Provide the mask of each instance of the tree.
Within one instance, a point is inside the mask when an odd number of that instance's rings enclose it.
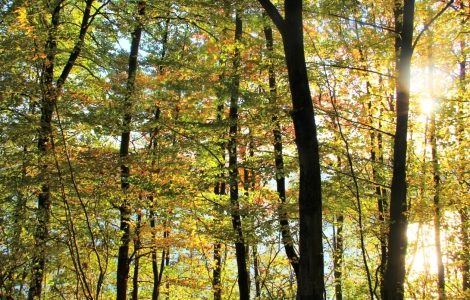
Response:
[[[270,1],[260,0],[260,2],[280,32],[282,36],[292,98],[293,107],[291,114],[294,124],[299,161],[300,173],[299,209],[300,219],[300,249],[298,295],[298,299],[322,299],[324,292],[322,221],[321,173],[315,120],[306,67],[303,42],[302,7],[302,0],[284,0],[285,17],[283,18],[277,9]]]
[[[123,119],[123,124],[124,130],[121,136],[120,152],[120,156],[122,160],[121,169],[121,188],[123,191],[125,199],[119,208],[121,220],[120,228],[123,232],[119,249],[117,271],[116,295],[118,300],[123,300],[127,299],[127,284],[129,273],[129,251],[131,214],[132,208],[126,193],[130,185],[129,181],[130,171],[130,167],[125,164],[128,158],[130,141],[133,100],[138,64],[138,55],[143,26],[143,17],[145,13],[146,2],[138,2],[137,19],[138,24],[132,33],[131,46],[129,57],[129,62],[127,76],[126,92],[124,98],[123,105],[125,108],[125,113]]]

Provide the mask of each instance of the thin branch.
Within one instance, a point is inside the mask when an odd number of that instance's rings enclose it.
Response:
[[[356,179],[362,181],[366,182],[370,184],[382,187],[387,189],[391,189],[391,186],[389,185],[382,184],[371,180],[359,177],[356,176]],[[332,167],[328,166],[322,166],[323,168],[334,171],[336,173],[350,177],[352,177],[353,176],[349,173],[344,172],[340,171],[337,170]]]
[[[412,46],[412,51],[414,50],[419,40],[424,32],[429,29],[430,25],[447,10],[453,4],[454,0],[450,0],[445,7],[434,16],[428,23],[424,25],[424,27],[420,32],[416,38]]]
[[[336,115],[336,113],[335,112],[335,117],[339,118],[352,123],[355,124],[366,127],[372,130],[394,138],[395,135],[386,131],[384,131],[375,127],[371,125],[367,124],[352,120],[340,115]],[[329,115],[331,114],[331,112],[326,110],[321,107],[317,105],[315,105],[315,108]]]
[[[349,66],[334,64],[317,63],[313,62],[307,62],[307,64],[310,64],[325,67],[332,67],[346,69],[355,70],[363,72],[376,74],[382,76],[393,79],[396,79],[396,77],[392,75],[382,73],[377,71],[366,69],[359,67]]]
[[[343,16],[330,13],[328,14],[330,15],[344,20],[351,21],[357,23],[361,25],[369,26],[375,28],[386,30],[392,32],[396,32],[394,28],[390,27],[382,26],[372,23],[370,23],[362,21],[355,19],[350,18]]]

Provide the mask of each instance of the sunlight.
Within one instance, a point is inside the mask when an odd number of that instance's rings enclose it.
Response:
[[[412,280],[420,275],[424,273],[431,274],[437,274],[437,268],[434,235],[434,229],[432,225],[428,224],[411,223],[408,226],[407,236],[409,245],[407,259],[407,267],[409,274],[409,278]]]
[[[427,114],[431,113],[432,110],[434,105],[432,100],[430,99],[421,99],[420,102],[420,106],[422,113]]]
[[[433,223],[430,222],[426,223],[410,223],[407,230],[408,244],[406,263],[408,275],[410,280],[413,280],[417,278],[422,274],[437,274],[437,264],[434,227]],[[441,236],[441,246],[443,253],[443,263],[448,264],[455,263],[452,258],[445,254],[448,247],[453,247],[449,243],[451,232],[446,229],[459,226],[460,222],[458,213],[446,211],[442,217],[441,215],[441,228],[440,232]]]

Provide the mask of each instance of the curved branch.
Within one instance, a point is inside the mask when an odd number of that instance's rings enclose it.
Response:
[[[280,31],[281,35],[284,35],[285,31],[285,21],[281,15],[280,14],[277,8],[273,5],[271,1],[267,0],[258,0],[258,1],[262,6],[271,19],[278,29]]]
[[[447,10],[453,4],[454,0],[450,0],[445,7],[434,16],[428,23],[424,25],[424,27],[420,32],[416,38],[412,46],[412,50],[413,52],[419,40],[424,32],[429,29],[430,25]]]

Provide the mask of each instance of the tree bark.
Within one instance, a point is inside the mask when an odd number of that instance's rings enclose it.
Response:
[[[433,199],[434,207],[434,226],[435,240],[436,260],[438,271],[438,290],[439,300],[442,300],[446,298],[445,293],[445,273],[442,254],[441,239],[441,220],[440,205],[440,173],[437,144],[437,138],[436,115],[433,107],[430,114],[430,124],[431,122],[430,134],[431,154],[433,170],[434,188],[434,195]],[[433,106],[435,105],[434,84],[434,79],[433,50],[432,51],[433,45],[432,33],[430,33],[429,58],[429,87]]]
[[[278,195],[280,202],[278,212],[281,234],[284,247],[286,254],[293,269],[297,280],[299,275],[299,258],[294,247],[294,242],[291,233],[288,218],[288,213],[283,209],[286,202],[286,191],[284,167],[282,137],[279,119],[276,113],[272,118],[273,124],[274,148],[276,175],[276,186]],[[269,88],[270,92],[269,96],[269,100],[272,105],[276,104],[277,94],[276,78],[273,63],[271,63],[268,70],[269,78]],[[266,46],[268,53],[272,55],[273,47],[273,39],[272,28],[269,26],[265,26],[264,30],[266,41]]]
[[[222,259],[221,252],[221,243],[217,241],[217,242],[214,243],[214,250],[213,257],[215,264],[213,271],[213,279],[212,283],[214,292],[213,291],[214,300],[221,300],[222,298],[221,277],[221,264],[222,262],[221,257]]]
[[[138,295],[139,283],[138,279],[139,275],[139,267],[140,267],[139,263],[140,261],[139,250],[141,247],[141,238],[140,234],[141,222],[142,218],[140,212],[139,212],[137,217],[136,234],[136,239],[134,243],[134,251],[135,255],[134,262],[133,286],[132,296],[132,300],[138,300]]]
[[[407,247],[407,202],[406,167],[408,122],[410,79],[410,70],[412,54],[413,51],[412,46],[414,11],[414,0],[404,0],[404,5],[402,8],[401,3],[396,3],[395,13],[397,37],[396,40],[396,53],[399,54],[397,64],[396,108],[397,114],[393,162],[393,169],[390,206],[390,228],[388,236],[388,247],[387,264],[384,283],[384,299],[403,299],[404,295],[405,263],[405,259]]]
[[[462,242],[461,253],[461,258],[462,290],[466,295],[470,292],[470,265],[468,249],[470,249],[468,208],[466,207],[460,207],[458,210],[461,222],[460,227],[460,233]],[[460,43],[461,59],[459,62],[459,88],[461,95],[465,95],[466,91],[466,74],[467,56],[465,48],[466,43],[464,38]],[[458,124],[457,133],[458,137],[457,140],[459,145],[461,145],[465,134],[463,120],[464,111],[461,103],[459,101],[458,108]],[[459,161],[459,181],[467,191],[469,187],[463,177],[465,170],[465,166]],[[464,9],[464,4],[460,2],[460,9]],[[466,21],[466,17],[461,22],[462,26]]]
[[[284,0],[285,17],[283,18],[273,4],[268,0],[258,0],[273,21],[282,35],[293,106],[291,113],[294,125],[300,168],[300,180],[299,197],[300,231],[299,235],[300,245],[299,274],[297,299],[324,299],[324,271],[322,225],[322,206],[320,162],[315,119],[307,72],[304,52],[302,14],[302,0]]]
[[[34,234],[37,251],[33,254],[32,261],[32,274],[30,288],[28,292],[28,300],[41,299],[42,287],[42,283],[45,271],[46,255],[45,247],[49,236],[49,226],[51,214],[52,202],[51,195],[50,178],[48,169],[47,156],[53,146],[52,129],[52,116],[63,87],[75,63],[81,52],[82,48],[91,20],[91,10],[94,0],[86,0],[78,38],[78,39],[54,87],[53,82],[54,78],[55,58],[57,50],[57,38],[56,33],[60,23],[60,15],[63,5],[63,1],[59,0],[53,10],[48,38],[45,46],[46,60],[43,66],[43,75],[41,83],[44,90],[44,94],[41,101],[41,113],[39,134],[38,141],[38,148],[41,166],[41,175],[43,179],[43,183],[38,198],[38,203],[37,216],[38,226]]]
[[[38,143],[38,148],[40,157],[40,161],[43,165],[40,166],[43,183],[41,187],[41,191],[38,196],[37,216],[36,216],[38,224],[34,234],[36,249],[32,258],[32,274],[31,281],[28,293],[28,300],[40,299],[42,291],[42,282],[44,277],[46,260],[46,245],[49,235],[49,227],[52,202],[50,186],[49,165],[47,162],[47,155],[51,146],[52,132],[52,117],[57,96],[53,86],[54,74],[55,58],[57,47],[56,33],[59,25],[59,20],[61,9],[61,4],[59,1],[52,14],[51,27],[45,48],[46,56],[46,61],[43,66],[43,82],[44,94],[42,98],[40,125]]]
[[[131,50],[130,48],[128,75],[124,105],[125,111],[123,121],[124,130],[121,136],[120,155],[122,161],[121,170],[121,187],[125,198],[129,185],[130,167],[126,164],[126,160],[129,154],[130,134],[130,128],[132,117],[132,98],[134,94],[135,85],[135,81],[138,65],[138,54],[143,24],[141,19],[145,14],[145,2],[141,1],[138,4],[138,24],[132,33]],[[119,248],[117,269],[116,292],[116,300],[127,300],[129,269],[129,249],[130,235],[131,207],[129,202],[126,198],[119,208],[120,214],[120,229],[123,233],[121,239],[121,244]]]
[[[376,280],[377,280],[374,290],[376,297],[382,299],[384,294],[384,288],[383,284],[387,258],[387,252],[386,219],[387,211],[386,190],[378,184],[375,188],[375,193],[377,201],[378,214],[378,218],[380,229],[379,235],[380,247],[380,264],[376,273]],[[380,182],[382,179],[377,170],[377,163],[384,165],[382,134],[379,132],[371,131],[371,160],[373,164],[372,172],[373,182]],[[376,294],[377,282],[380,289],[380,297]],[[379,118],[378,126],[378,130],[381,130],[381,123]],[[369,111],[372,107],[372,103],[369,101]],[[371,124],[372,122],[373,116],[369,115]],[[382,113],[382,109],[380,109],[380,114]]]
[[[239,200],[238,197],[238,186],[239,178],[237,158],[238,113],[239,89],[239,83],[240,79],[238,74],[240,65],[240,51],[237,43],[241,42],[242,30],[242,22],[238,10],[236,14],[235,41],[235,54],[233,60],[233,74],[230,88],[231,92],[229,119],[230,126],[229,131],[230,136],[228,144],[229,160],[230,199],[232,210],[231,215],[233,228],[236,234],[235,246],[238,274],[238,285],[241,300],[249,300],[249,279],[247,270],[245,242],[242,229]]]
[[[341,213],[336,220],[337,226],[336,232],[334,232],[333,248],[334,254],[333,261],[334,271],[335,285],[334,283],[335,289],[335,296],[336,300],[342,300],[342,278],[343,244],[343,232],[342,234],[344,219],[344,217]]]

